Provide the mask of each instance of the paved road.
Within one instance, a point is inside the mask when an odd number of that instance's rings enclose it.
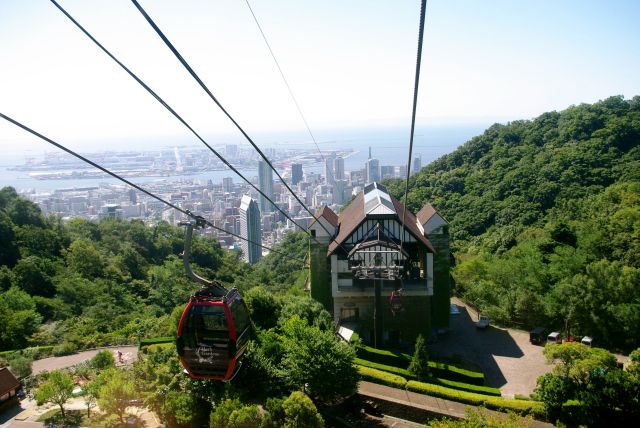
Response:
[[[33,373],[36,374],[42,371],[47,371],[69,367],[90,359],[103,349],[97,349],[95,350],[83,351],[76,354],[58,357],[52,357],[34,361],[32,367]],[[124,346],[120,347],[104,348],[112,351],[118,365],[117,355],[117,351],[122,352],[123,364],[129,364],[136,360],[137,360],[137,346]]]
[[[488,385],[499,388],[505,397],[512,397],[516,394],[531,395],[536,385],[536,379],[541,375],[550,371],[553,367],[547,364],[543,352],[544,347],[530,344],[528,332],[512,329],[507,329],[491,326],[485,330],[477,330],[474,323],[478,318],[478,314],[472,309],[456,298],[452,298],[452,302],[458,305],[460,309],[460,314],[452,316],[451,330],[430,347],[431,352],[438,355],[447,356],[460,355],[467,361],[477,364],[485,374]]]
[[[360,381],[358,391],[360,395],[413,407],[438,414],[445,415],[455,418],[465,418],[467,409],[477,410],[477,407],[416,393],[409,391],[390,387],[364,381]],[[533,420],[533,427],[538,428],[544,428],[551,427],[554,425],[544,422]],[[490,413],[502,417],[507,416],[503,413],[487,410],[486,411]]]
[[[103,349],[111,350],[118,366],[130,364],[137,360],[137,346],[123,346],[85,351],[70,355],[58,357],[52,357],[34,361],[32,366],[32,370],[34,374],[44,371],[47,371],[69,367],[90,359]],[[20,428],[41,427],[44,425],[31,420],[32,414],[36,406],[34,401],[26,399],[20,402],[20,406],[16,406],[1,413],[0,416],[0,428]],[[118,361],[118,351],[122,352],[122,362]]]

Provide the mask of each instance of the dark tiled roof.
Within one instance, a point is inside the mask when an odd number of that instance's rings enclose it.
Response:
[[[329,207],[325,205],[316,213],[315,218],[311,224],[312,225],[317,222],[319,218],[323,217],[335,228],[338,223],[338,215],[329,208]]]
[[[430,203],[426,203],[418,213],[417,216],[416,216],[421,225],[424,225],[434,214],[438,214],[445,221],[447,221]]]
[[[334,241],[329,245],[328,254],[333,253],[344,240],[355,231],[360,224],[365,220],[364,203],[364,192],[360,192],[354,199],[340,214],[338,218],[339,232]],[[419,230],[416,223],[416,217],[408,210],[406,210],[405,223],[405,228],[409,230],[412,234],[432,252],[435,253],[435,249],[430,242]],[[402,218],[405,208],[398,200],[391,196],[392,201],[399,221],[402,222]]]
[[[18,388],[21,384],[19,382],[7,367],[3,367],[5,368],[0,368],[0,396],[1,396],[13,390]]]

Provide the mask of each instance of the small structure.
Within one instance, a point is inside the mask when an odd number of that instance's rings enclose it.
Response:
[[[8,367],[0,368],[0,406],[12,400],[17,401],[17,393],[21,386],[20,382],[16,378],[11,372]]]

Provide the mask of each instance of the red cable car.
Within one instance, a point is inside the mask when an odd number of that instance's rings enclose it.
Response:
[[[210,281],[195,274],[189,264],[189,260],[193,223],[184,223],[187,227],[185,235],[185,250],[183,254],[183,262],[188,275],[204,286],[191,297],[181,316],[177,331],[176,346],[182,364],[190,377],[228,381],[234,377],[240,367],[240,359],[246,349],[251,331],[251,323],[248,310],[242,296],[236,288],[228,290],[214,281]]]
[[[188,303],[181,317],[177,332],[177,348],[180,359],[189,376],[196,378],[203,378],[227,381],[232,378],[239,367],[239,360],[246,348],[250,333],[250,321],[247,308],[239,292],[235,289],[230,290],[225,296],[212,295],[205,289],[196,293]]]
[[[395,316],[395,314],[402,311],[403,310],[402,297],[402,290],[394,290],[389,297],[390,308],[393,315]]]

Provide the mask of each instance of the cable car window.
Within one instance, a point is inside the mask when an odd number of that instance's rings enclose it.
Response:
[[[191,308],[188,324],[188,330],[195,333],[194,339],[198,342],[203,341],[207,342],[216,339],[228,339],[228,329],[227,322],[223,306],[211,305],[196,305]]]
[[[241,299],[235,299],[230,306],[231,315],[232,317],[236,333],[239,336],[249,325],[249,316],[246,307],[244,303]]]

